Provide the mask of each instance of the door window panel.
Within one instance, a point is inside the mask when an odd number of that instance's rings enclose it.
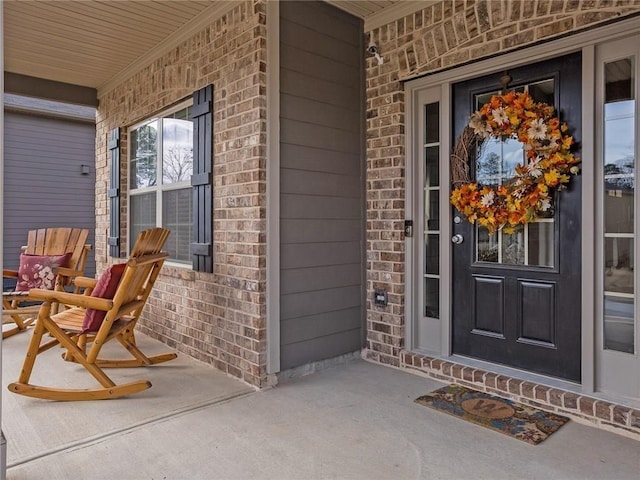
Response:
[[[540,220],[537,222],[531,223],[526,226],[528,231],[528,249],[527,253],[528,259],[527,264],[551,267],[554,265],[554,227],[553,220]]]
[[[634,87],[634,58],[626,58],[605,64],[604,147],[603,181],[604,247],[604,326],[603,330],[604,348],[621,352],[635,353],[635,288],[634,273],[635,223],[634,219],[635,189],[635,155],[636,103]]]
[[[500,231],[490,235],[484,227],[476,226],[475,245],[476,261],[507,265],[515,265],[545,267],[555,267],[555,227],[554,212],[552,208],[544,217],[526,225],[519,225],[511,235]],[[515,165],[527,163],[523,143],[514,138],[502,139],[490,137],[479,146],[476,161],[476,180],[479,184],[495,186],[505,183],[515,176]],[[541,81],[514,88],[516,92],[527,91],[535,101],[554,105],[554,78]],[[475,110],[480,109],[497,91],[475,95]]]
[[[439,318],[439,278],[425,278],[425,291],[424,295],[425,299],[425,316],[432,318]]]

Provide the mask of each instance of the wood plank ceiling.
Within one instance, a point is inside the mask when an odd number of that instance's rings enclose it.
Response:
[[[40,0],[36,1],[4,1],[4,36],[5,71],[89,87],[98,88],[112,77],[162,41],[211,5],[210,1],[201,0],[173,1],[152,0],[142,1],[63,1]]]
[[[179,33],[228,8],[233,2],[217,0],[78,0],[4,0],[4,71],[50,80],[94,88],[99,90],[120,73],[125,72],[138,61],[158,51],[159,46],[171,44]],[[390,7],[420,2],[346,0],[334,0],[328,2],[366,20]]]

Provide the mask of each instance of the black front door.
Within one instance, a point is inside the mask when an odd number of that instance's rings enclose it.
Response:
[[[453,353],[565,379],[580,381],[581,360],[581,183],[578,175],[572,177],[569,188],[555,193],[553,209],[548,216],[518,229],[512,235],[500,231],[489,236],[486,229],[471,225],[454,208],[452,232],[463,237],[462,243],[453,245]],[[581,54],[567,56],[507,71],[512,79],[508,87],[517,91],[527,90],[534,99],[554,106],[561,121],[568,123],[570,135],[579,143],[581,131]],[[495,74],[456,84],[453,88],[454,141],[468,122],[470,114],[488,101],[491,95],[500,92],[502,71]],[[523,159],[521,143],[512,142],[496,142],[480,151],[473,168],[478,182],[497,184],[513,176],[513,167]]]

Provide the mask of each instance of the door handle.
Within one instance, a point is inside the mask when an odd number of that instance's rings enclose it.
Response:
[[[457,234],[453,236],[452,235],[451,242],[456,245],[460,245],[464,240],[463,236],[461,234]]]

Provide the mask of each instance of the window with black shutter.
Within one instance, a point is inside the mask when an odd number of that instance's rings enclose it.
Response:
[[[170,254],[169,262],[192,266],[195,271],[213,272],[212,240],[213,220],[212,206],[213,202],[212,178],[213,156],[213,85],[194,92],[193,99],[181,103],[131,127],[128,132],[128,179],[128,222],[129,238],[132,242],[140,231],[155,226],[167,227],[171,232],[165,248]]]

